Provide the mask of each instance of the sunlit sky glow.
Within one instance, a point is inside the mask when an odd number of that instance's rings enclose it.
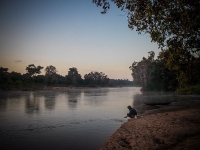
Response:
[[[92,71],[104,72],[109,78],[118,79],[127,79],[132,80],[131,73],[129,66],[135,61],[140,61],[143,57],[147,57],[149,51],[154,51],[157,55],[160,51],[156,43],[151,43],[151,40],[148,35],[138,35],[137,32],[133,31],[128,28],[127,18],[125,12],[120,11],[116,6],[112,5],[107,14],[103,15],[100,13],[102,8],[97,8],[95,4],[92,3],[92,0],[0,0],[0,66],[9,68],[9,71],[14,71],[22,73],[26,73],[25,67],[31,64],[40,65],[44,67],[51,65],[56,66],[58,73],[64,76],[67,75],[69,68],[76,67],[83,78],[85,74],[87,74]],[[44,74],[44,68],[41,73]]]

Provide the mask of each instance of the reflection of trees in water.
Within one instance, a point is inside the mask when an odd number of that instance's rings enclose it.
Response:
[[[8,92],[4,92],[0,93],[0,100],[5,99],[20,99],[22,96],[21,92],[15,91],[10,91]]]
[[[85,89],[84,92],[84,99],[86,103],[87,101],[89,105],[98,105],[105,101],[107,98],[107,94],[109,91],[109,89],[107,88],[98,88],[94,89]]]
[[[25,96],[26,113],[30,114],[39,113],[40,113],[40,103],[43,102],[43,101],[40,100],[43,98],[44,98],[44,102],[44,106],[47,110],[51,110],[55,109],[55,102],[56,104],[55,100],[57,93],[53,91],[54,92],[50,91],[43,91],[41,92],[31,92]]]
[[[67,93],[68,105],[70,108],[76,108],[77,106],[78,99],[79,99],[81,94],[81,90],[70,90],[65,93]]]
[[[44,94],[45,102],[44,100],[45,104],[45,108],[48,110],[54,110],[55,109],[55,105],[56,101],[55,99],[57,95],[57,93],[55,92],[45,92]]]
[[[0,99],[0,110],[1,110],[5,111],[6,109],[7,104],[6,99]]]
[[[107,88],[94,88],[90,89],[85,89],[84,91],[84,95],[87,96],[107,96],[107,94],[109,91],[109,89]]]
[[[5,94],[1,93],[0,94],[0,110],[6,111],[4,110],[6,110],[7,102],[7,96]]]
[[[22,92],[10,91],[8,92],[0,92],[0,110],[1,110],[5,111],[7,108],[7,106],[12,105],[10,106],[18,107],[18,104],[19,106],[21,100],[23,97],[24,96],[20,93]]]
[[[32,114],[41,112],[40,111],[40,99],[38,98],[41,98],[34,93],[36,92],[31,92],[25,96],[25,110],[27,114]]]

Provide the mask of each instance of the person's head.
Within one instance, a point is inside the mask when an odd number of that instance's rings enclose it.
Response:
[[[132,107],[129,105],[127,108],[130,110]]]

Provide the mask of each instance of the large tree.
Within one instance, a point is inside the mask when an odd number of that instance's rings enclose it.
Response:
[[[5,83],[3,82],[7,81],[8,68],[6,68],[0,67],[0,84]]]
[[[149,54],[148,58],[143,57],[141,61],[137,62],[133,62],[133,64],[129,67],[132,71],[132,74],[134,81],[135,84],[141,86],[142,88],[142,90],[149,90],[164,91],[175,90],[177,87],[178,82],[176,76],[175,72],[172,70],[170,70],[166,67],[164,59],[159,58],[154,60],[154,56],[155,54],[152,50]]]
[[[71,68],[69,68],[68,75],[66,76],[67,80],[69,83],[70,84],[74,86],[78,86],[82,81],[81,75],[79,74],[77,68],[73,67]]]
[[[134,80],[134,82],[138,85],[142,86],[145,90],[146,89],[149,79],[150,81],[151,75],[151,71],[149,70],[149,66],[154,60],[155,53],[152,50],[150,53],[149,51],[149,55],[148,58],[143,57],[141,61],[139,62],[133,62],[131,66],[130,65],[129,69],[132,70],[132,76]]]
[[[200,46],[200,0],[93,0],[93,3],[103,8],[102,14],[105,14],[110,7],[110,1],[117,5],[117,7],[124,11],[128,18],[128,27],[133,30],[136,26],[136,30],[139,34],[143,32],[149,34],[153,42],[157,42],[159,46],[163,49],[169,48],[172,49],[181,49],[189,51],[195,53],[199,56]]]
[[[100,86],[103,86],[108,85],[109,81],[109,78],[104,73],[100,72],[95,72],[97,71],[93,72],[93,71],[88,74],[85,74],[84,77],[85,81],[84,79],[86,85],[93,85],[98,86],[96,85]]]
[[[178,88],[183,88],[191,85],[195,85],[200,84],[200,57],[196,58],[195,56],[191,55],[191,53],[182,49],[177,49],[175,50],[169,49],[159,53],[158,58],[161,61],[165,64],[165,67],[169,69],[171,73],[172,72],[175,73],[176,77],[175,77],[178,82]]]
[[[57,73],[56,67],[55,67],[51,65],[50,65],[46,67],[45,70],[45,76],[47,84],[56,84],[57,83],[57,79],[56,76],[57,78],[56,71]]]
[[[37,66],[37,67],[33,64],[31,64],[27,66],[26,69],[27,72],[30,77],[32,77],[36,75],[41,73],[41,69],[43,69],[43,67],[41,66]]]

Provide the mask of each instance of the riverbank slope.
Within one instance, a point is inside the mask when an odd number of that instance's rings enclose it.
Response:
[[[134,150],[139,149],[137,150],[144,149],[142,150],[149,149],[191,149],[195,150],[196,149],[200,149],[200,105],[194,106],[188,108],[184,108],[173,110],[168,111],[145,114],[143,116],[136,119],[129,119],[126,123],[122,124],[120,128],[108,139],[101,149],[102,150],[121,149],[126,150],[130,149]]]

